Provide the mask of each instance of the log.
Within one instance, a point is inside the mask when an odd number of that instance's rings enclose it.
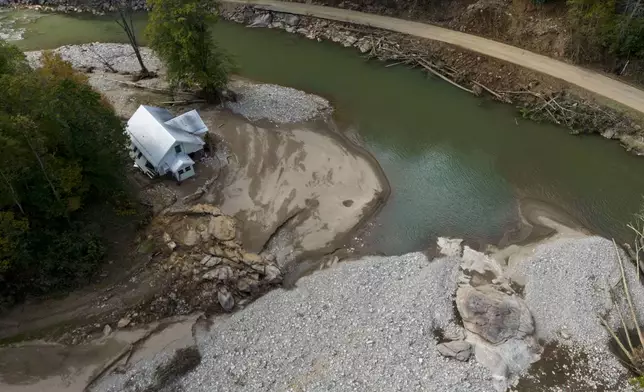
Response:
[[[508,103],[512,103],[512,101],[508,98],[503,96],[484,85],[472,79],[472,83],[480,87],[501,101]]]
[[[162,94],[171,95],[181,94],[190,95],[194,94],[190,92],[176,91],[172,91],[167,89],[161,89],[153,87],[145,86],[138,84],[138,83],[121,80],[108,78],[105,78],[106,80],[114,82],[125,86],[130,87],[146,90]]]
[[[474,95],[477,95],[474,91],[463,86],[453,81],[445,76],[441,74],[437,71],[433,69],[430,64],[426,63],[424,60],[418,59],[418,63],[431,73],[437,76],[447,82],[461,89]]]

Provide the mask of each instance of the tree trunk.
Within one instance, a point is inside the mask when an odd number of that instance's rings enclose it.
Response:
[[[8,188],[9,188],[13,198],[15,205],[19,208],[20,212],[24,215],[25,213],[21,204],[18,199],[17,194],[11,183],[5,174],[3,170],[0,169],[0,174],[2,177]]]
[[[25,139],[33,154],[36,158],[46,179],[57,201],[62,205],[62,201],[57,191],[46,170],[45,166],[36,150],[35,150],[28,137],[24,135]]]
[[[140,49],[137,42],[133,23],[131,10],[127,10],[120,8],[119,10],[120,22],[117,18],[116,22],[124,31],[128,38],[129,43],[134,51],[141,68],[141,76],[146,77],[150,75],[149,71],[145,65],[140,52]],[[129,14],[129,21],[127,16],[126,14]]]

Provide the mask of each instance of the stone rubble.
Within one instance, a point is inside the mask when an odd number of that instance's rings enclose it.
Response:
[[[437,345],[437,349],[440,354],[446,357],[454,358],[460,361],[465,362],[469,360],[472,353],[472,346],[469,342],[463,341],[450,341],[452,342],[441,343]]]
[[[168,247],[168,256],[160,263],[163,269],[178,277],[170,289],[172,296],[166,295],[159,296],[149,305],[152,309],[167,306],[170,301],[176,306],[180,305],[192,311],[199,309],[208,310],[211,305],[228,312],[233,310],[238,304],[242,304],[280,283],[282,278],[282,272],[273,259],[243,249],[243,244],[237,239],[238,230],[235,218],[222,214],[219,208],[210,204],[195,204],[193,205],[175,205],[164,211],[152,220],[149,238],[160,238]]]
[[[227,102],[227,107],[232,111],[243,116],[252,122],[265,119],[275,123],[296,123],[308,121],[325,113],[329,113],[332,111],[330,103],[324,98],[291,88],[270,84],[257,84],[240,81],[233,81],[229,87],[237,93],[238,98],[236,102]]]
[[[75,69],[90,71],[96,70],[106,72],[111,72],[113,68],[116,72],[128,74],[138,71],[140,69],[138,61],[133,50],[129,45],[112,43],[88,43],[90,44],[70,45],[66,45],[52,50],[52,52],[59,54],[64,60],[70,62]],[[158,72],[162,70],[162,64],[159,58],[148,47],[141,47],[140,51],[145,64],[149,71]],[[42,51],[25,52],[28,63],[35,68],[40,65],[40,59],[42,55]],[[106,66],[106,62],[110,64],[111,68]]]

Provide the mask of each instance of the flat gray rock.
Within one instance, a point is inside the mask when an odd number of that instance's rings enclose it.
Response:
[[[453,341],[449,342],[443,343],[437,345],[437,349],[440,354],[446,357],[454,358],[460,361],[468,361],[472,353],[472,345],[465,341]]]

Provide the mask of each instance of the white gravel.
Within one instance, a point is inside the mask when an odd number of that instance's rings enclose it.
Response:
[[[63,59],[70,62],[74,68],[91,67],[104,71],[110,71],[105,64],[106,60],[117,72],[135,72],[140,70],[140,66],[133,50],[128,44],[102,43],[89,43],[91,44],[73,45],[62,46],[52,51],[60,54]],[[160,61],[149,48],[141,47],[141,55],[148,70],[156,72],[160,70],[162,65]],[[33,67],[40,66],[40,59],[42,51],[25,52],[29,64]]]
[[[241,81],[232,82],[230,88],[240,96],[237,102],[231,102],[227,104],[228,108],[234,112],[243,116],[251,121],[266,120],[277,123],[294,123],[307,121],[312,119],[324,112],[329,112],[331,108],[329,103],[326,99],[291,88],[270,84],[258,84]]]
[[[200,391],[391,391],[491,391],[492,387],[489,371],[473,361],[464,363],[442,357],[436,350],[435,328],[449,328],[453,321],[453,298],[457,265],[455,259],[444,258],[430,263],[423,254],[415,253],[392,258],[370,257],[354,262],[348,262],[301,279],[293,291],[277,290],[266,295],[241,312],[216,322],[200,344],[203,357],[201,365],[181,381],[185,390]]]
[[[585,374],[589,386],[595,384],[602,384],[615,389],[608,390],[625,390],[610,383],[627,376],[625,370],[608,350],[610,336],[600,324],[599,315],[610,314],[609,320],[616,328],[619,322],[614,311],[607,287],[613,287],[618,299],[625,306],[618,261],[612,241],[599,237],[588,237],[579,239],[562,239],[540,245],[536,248],[533,255],[518,264],[512,274],[525,281],[524,296],[526,303],[533,315],[538,336],[547,341],[557,341],[576,353],[583,352],[588,356],[588,368]],[[625,261],[625,269],[631,283],[631,295],[640,315],[644,314],[644,287],[636,282],[636,270],[630,262]]]
[[[301,279],[294,290],[276,290],[267,294],[243,310],[230,316],[217,318],[208,333],[197,335],[198,346],[202,354],[201,364],[184,378],[176,389],[193,392],[230,391],[391,391],[481,392],[493,390],[490,372],[473,360],[465,363],[444,358],[436,350],[435,328],[454,330],[453,296],[457,269],[456,259],[446,258],[429,262],[423,254],[415,253],[397,257],[368,257],[359,261],[344,263]],[[101,391],[134,391],[127,386],[142,385],[140,381],[149,378],[149,361],[140,376],[132,373],[111,378],[110,383],[102,383]]]

